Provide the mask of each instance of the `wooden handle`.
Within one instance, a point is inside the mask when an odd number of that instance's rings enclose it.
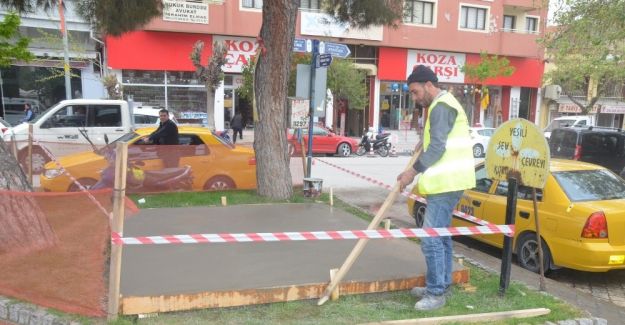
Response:
[[[331,294],[342,279],[352,266],[355,261],[359,256],[369,239],[359,239],[357,243],[335,276],[331,281],[325,291],[323,296],[319,300],[317,304],[322,305],[328,300]],[[400,184],[396,182],[391,192],[387,197],[376,215],[367,228],[369,230],[377,228],[380,222],[383,218],[386,211],[394,202],[399,192]],[[422,151],[422,144],[421,142],[415,147],[415,151],[408,164],[404,170],[407,170],[411,168],[417,160]]]

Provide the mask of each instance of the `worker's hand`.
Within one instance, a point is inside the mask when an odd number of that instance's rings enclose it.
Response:
[[[418,173],[412,168],[411,168],[407,170],[398,175],[397,179],[398,183],[399,181],[400,191],[404,192],[403,191],[406,187],[408,185],[413,182],[413,181],[415,177]]]

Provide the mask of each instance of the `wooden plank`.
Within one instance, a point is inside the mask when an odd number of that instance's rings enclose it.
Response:
[[[319,305],[323,305],[328,299],[334,289],[343,278],[352,266],[363,250],[369,239],[359,239],[356,245],[340,268],[338,273],[336,274],[336,278],[330,282],[324,294],[317,303]],[[387,197],[384,202],[367,228],[369,230],[377,228],[383,218],[386,211],[394,202],[399,192],[399,182],[396,182],[391,192]],[[422,151],[422,143],[419,143],[415,149],[415,152],[404,170],[410,169],[417,160]]]
[[[124,203],[126,182],[128,153],[128,144],[124,142],[118,142],[116,149],[115,174],[113,197],[113,218],[111,222],[111,231],[123,234],[124,210],[125,206]],[[122,245],[111,245],[111,251],[109,271],[108,315],[108,320],[115,320],[119,314],[120,294],[121,260],[122,262]]]
[[[542,308],[537,308],[533,309],[529,309],[509,311],[473,314],[446,316],[415,319],[375,322],[360,325],[395,325],[418,324],[420,325],[425,324],[442,324],[455,322],[470,323],[480,323],[489,322],[513,318],[526,318],[546,315],[550,313],[550,309]]]
[[[319,298],[328,283],[317,283],[277,287],[239,290],[192,293],[184,293],[173,295],[147,296],[122,296],[120,311],[122,315],[130,315],[180,311],[196,309],[229,307],[312,299]],[[341,294],[359,294],[407,290],[416,286],[425,286],[425,275],[421,276],[401,279],[365,282],[351,282],[341,283],[338,288]],[[468,268],[452,272],[452,283],[467,283],[469,278]]]

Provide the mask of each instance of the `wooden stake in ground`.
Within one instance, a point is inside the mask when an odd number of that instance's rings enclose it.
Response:
[[[359,239],[357,243],[337,273],[335,279],[331,280],[323,295],[319,300],[317,304],[322,306],[329,298],[329,297],[339,283],[349,270],[353,264],[362,252],[369,239]],[[399,191],[400,182],[396,182],[391,192],[387,197],[384,202],[367,228],[369,230],[377,228],[382,220],[387,209],[394,203]],[[404,170],[410,169],[419,157],[422,151],[422,143],[419,143],[415,149],[415,151],[407,166]]]
[[[539,218],[537,205],[536,188],[532,188],[533,200],[534,215],[538,249],[539,261],[539,271],[540,275],[539,280],[539,287],[541,291],[545,291],[546,289],[545,281],[544,276],[544,264],[541,235],[540,234]]]
[[[32,158],[33,138],[33,125],[29,122],[28,129],[28,177],[29,183],[32,187],[33,185],[33,163]]]
[[[462,323],[482,323],[508,319],[513,318],[525,318],[541,316],[549,314],[551,310],[544,308],[537,308],[531,309],[498,312],[474,314],[448,316],[413,319],[389,321],[361,324],[362,325],[372,325],[376,324],[385,325],[429,324]]]
[[[115,174],[115,178],[113,194],[113,218],[111,221],[111,231],[123,235],[124,209],[124,203],[127,171],[128,151],[128,144],[124,142],[118,142],[116,149]],[[116,320],[119,312],[121,263],[122,251],[122,245],[112,245],[111,250],[109,276],[108,311],[108,320]]]

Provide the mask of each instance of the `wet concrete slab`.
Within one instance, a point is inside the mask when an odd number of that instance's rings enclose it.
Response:
[[[340,267],[357,241],[353,240],[335,240],[331,241],[308,241],[237,243],[123,246],[121,292],[124,297],[141,296],[147,297],[198,294],[205,292],[227,292],[328,283],[330,269]],[[280,204],[152,209],[141,210],[138,214],[126,219],[124,233],[125,237],[206,233],[233,233],[342,230],[364,230],[369,223],[340,209],[321,204]],[[425,262],[418,244],[405,239],[375,239],[369,241],[364,251],[344,278],[343,283],[397,280],[421,277],[425,274]],[[456,270],[460,270],[461,266],[455,265]]]

